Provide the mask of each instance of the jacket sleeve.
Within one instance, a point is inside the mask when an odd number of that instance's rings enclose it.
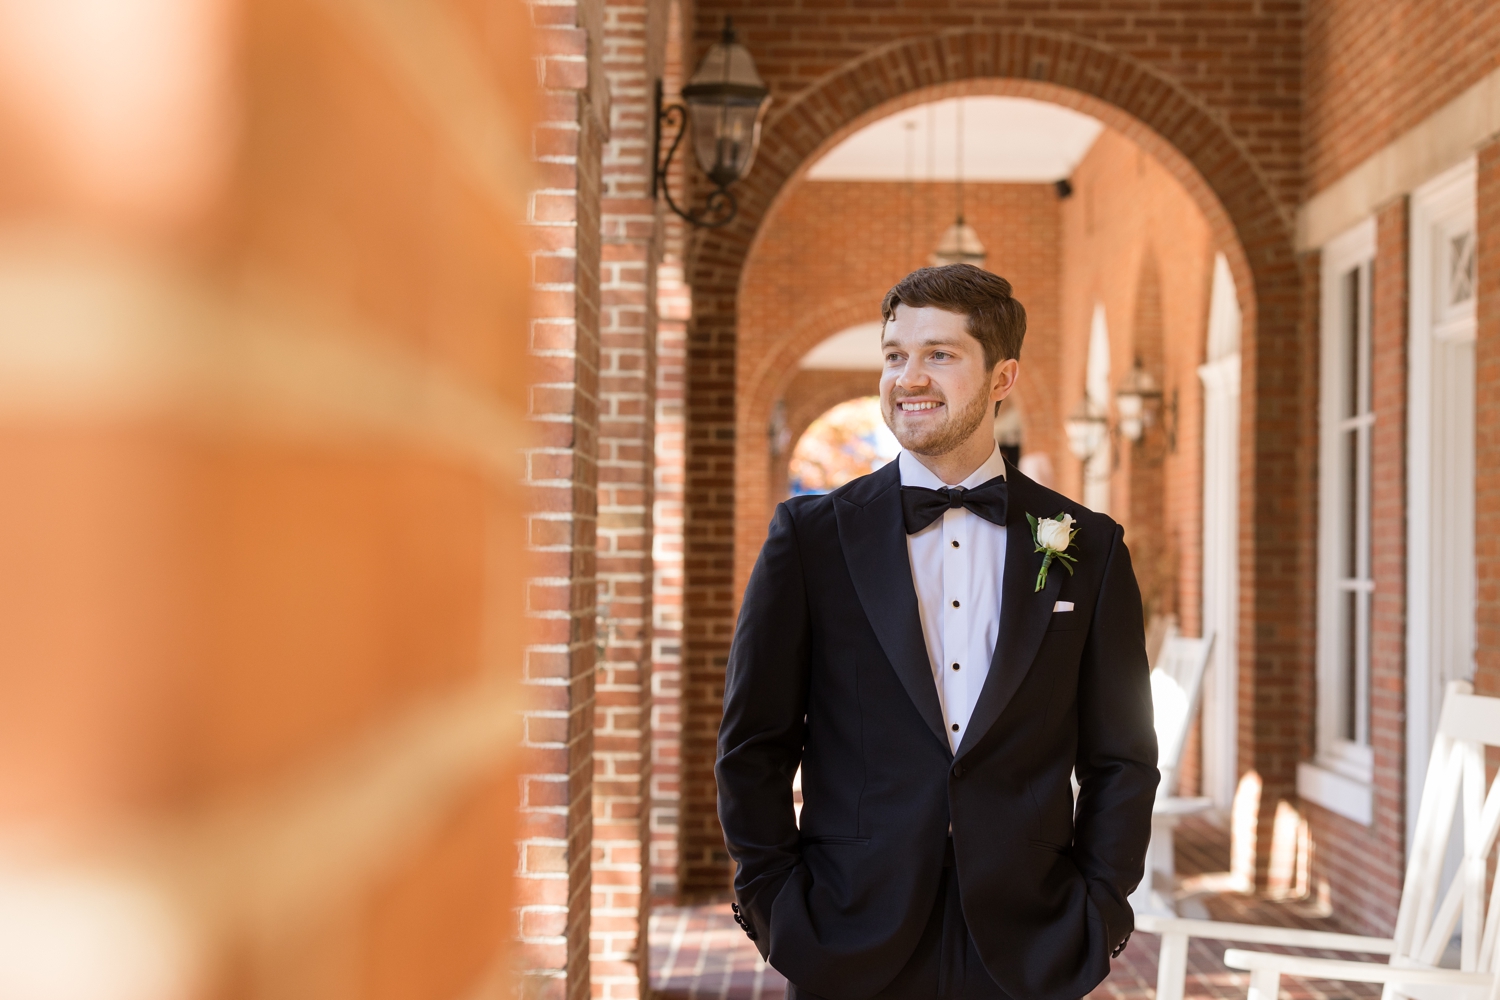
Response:
[[[1073,857],[1089,883],[1089,895],[1104,921],[1112,955],[1119,952],[1133,929],[1133,915],[1127,900],[1142,878],[1150,836],[1151,816],[1159,776],[1148,661],[1145,647],[1142,602],[1120,526],[1114,525],[1101,586],[1081,660],[1078,687],[1079,738],[1075,770],[1080,787],[1076,810]]]
[[[746,589],[728,660],[717,763],[718,811],[729,854],[737,864],[734,886],[742,925],[765,955],[772,903],[800,858],[791,784],[802,757],[809,671],[809,615],[795,523],[785,504],[780,504]]]

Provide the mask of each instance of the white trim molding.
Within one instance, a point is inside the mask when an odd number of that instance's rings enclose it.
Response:
[[[1238,564],[1239,418],[1241,383],[1241,312],[1233,279],[1225,254],[1216,253],[1206,341],[1207,362],[1197,369],[1203,388],[1202,634],[1215,636],[1212,658],[1203,682],[1203,792],[1212,797],[1218,809],[1230,811],[1238,783]]]
[[[1371,784],[1357,781],[1338,773],[1307,762],[1298,764],[1297,791],[1300,798],[1318,805],[1365,826],[1373,823],[1373,788]]]
[[[1473,678],[1475,647],[1475,488],[1476,186],[1477,163],[1472,157],[1412,193],[1410,221],[1409,374],[1407,504],[1407,802],[1420,803],[1426,768],[1448,682]],[[1416,811],[1409,808],[1406,823],[1409,836],[1415,836]]]
[[[1479,146],[1500,132],[1500,69],[1495,70],[1304,203],[1298,210],[1296,232],[1298,250],[1316,250],[1390,201],[1408,193],[1472,155]]]

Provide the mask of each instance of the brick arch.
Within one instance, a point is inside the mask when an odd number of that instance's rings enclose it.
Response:
[[[800,359],[824,340],[851,327],[878,319],[878,299],[865,295],[844,295],[830,300],[785,332],[773,349],[754,359],[748,387],[742,381],[737,390],[735,497],[741,509],[734,518],[736,564],[731,580],[737,594],[749,572],[742,564],[744,555],[758,551],[774,504],[785,496],[775,494],[779,470],[766,435],[776,402],[782,398],[796,376]]]
[[[687,566],[685,610],[690,621],[684,659],[686,701],[703,709],[684,725],[684,759],[688,762],[681,820],[683,889],[688,895],[722,890],[727,862],[713,807],[711,764],[723,669],[734,617],[736,433],[755,441],[745,383],[736,375],[736,315],[740,283],[758,233],[778,200],[819,154],[860,126],[908,106],[955,94],[989,93],[1036,97],[1089,113],[1130,138],[1173,173],[1204,212],[1218,247],[1226,253],[1239,291],[1247,336],[1243,354],[1242,481],[1242,592],[1247,619],[1241,627],[1242,705],[1250,706],[1262,673],[1284,679],[1308,652],[1306,629],[1257,629],[1259,621],[1287,618],[1286,602],[1306,590],[1301,518],[1276,507],[1268,491],[1254,492],[1253,483],[1279,481],[1294,489],[1310,478],[1299,442],[1308,408],[1302,370],[1308,362],[1301,338],[1303,272],[1294,252],[1291,211],[1247,148],[1216,112],[1167,75],[1119,51],[1072,35],[1033,30],[964,30],[915,37],[879,48],[843,65],[775,111],[767,125],[755,170],[739,187],[740,215],[730,227],[698,234],[689,268],[695,310],[689,344]],[[1278,790],[1292,780],[1287,761],[1257,761],[1254,740],[1257,720],[1247,717],[1242,724],[1242,759]]]

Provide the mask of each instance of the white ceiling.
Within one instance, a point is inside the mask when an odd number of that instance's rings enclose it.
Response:
[[[824,340],[803,357],[798,366],[802,369],[878,371],[883,370],[883,356],[880,348],[882,324],[877,321],[848,328]]]
[[[809,180],[955,180],[957,125],[960,101],[963,113],[963,176],[966,181],[1023,182],[1051,182],[1070,176],[1104,126],[1097,119],[1055,104],[1012,96],[952,98],[911,108],[870,124],[842,141],[809,169]]]

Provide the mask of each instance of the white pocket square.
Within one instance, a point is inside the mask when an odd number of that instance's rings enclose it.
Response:
[[[1066,612],[1074,611],[1074,603],[1067,601],[1059,601],[1055,603],[1053,613]]]

